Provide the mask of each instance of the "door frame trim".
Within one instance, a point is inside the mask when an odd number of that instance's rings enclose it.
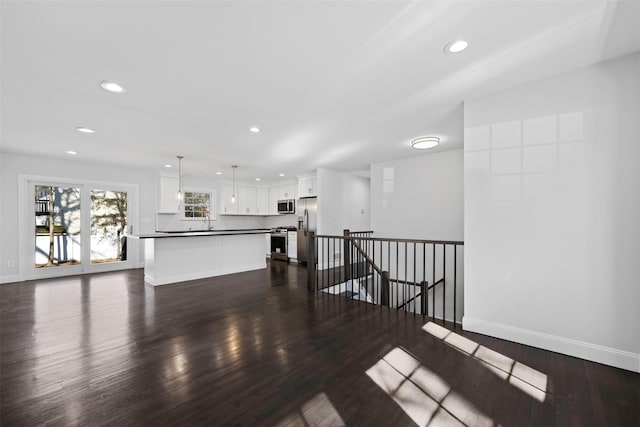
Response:
[[[108,189],[118,191],[128,191],[128,226],[136,230],[139,226],[138,221],[139,185],[134,183],[103,181],[78,178],[48,176],[25,174],[18,174],[18,181],[18,260],[17,264],[19,282],[38,278],[30,276],[31,267],[29,250],[30,246],[29,241],[32,237],[32,227],[33,213],[28,207],[33,205],[28,203],[30,195],[30,184],[34,182],[58,185],[78,185],[83,193],[92,189]],[[125,266],[120,263],[108,263],[92,265],[83,262],[79,271],[52,270],[41,278],[56,277],[135,268],[139,267],[139,258],[138,239],[129,239],[126,245],[133,244],[127,250],[127,265]],[[88,206],[86,201],[81,198],[81,207]],[[86,214],[81,211],[81,218],[85,218]]]

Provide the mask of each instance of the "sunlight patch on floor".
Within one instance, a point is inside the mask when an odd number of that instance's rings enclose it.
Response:
[[[448,383],[432,371],[420,364],[418,360],[402,348],[396,347],[384,356],[365,373],[386,393],[387,393],[418,426],[494,426],[493,420],[482,413],[469,402],[450,388]]]
[[[276,425],[279,427],[297,427],[320,426],[333,426],[340,427],[346,425],[333,405],[325,393],[319,393],[299,407],[299,409],[288,416]]]
[[[432,322],[429,322],[422,327],[426,332],[450,345],[457,350],[479,361],[486,367],[496,375],[526,393],[540,402],[544,402],[546,397],[547,385],[548,380],[547,375],[510,358],[500,353],[478,344],[477,343]]]

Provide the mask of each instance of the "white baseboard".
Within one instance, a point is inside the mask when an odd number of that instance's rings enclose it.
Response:
[[[0,276],[0,284],[17,282],[19,281],[19,277],[18,274],[14,274],[10,275],[4,275]]]
[[[474,332],[544,349],[627,370],[640,373],[640,354],[630,352],[599,345],[535,331],[464,316],[463,321],[463,330]]]

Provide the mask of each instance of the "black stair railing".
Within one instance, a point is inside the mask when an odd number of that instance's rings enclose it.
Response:
[[[309,242],[309,259],[316,261],[308,263],[308,284],[310,291],[320,291],[342,296],[385,307],[430,317],[434,320],[439,319],[457,322],[461,319],[459,288],[463,271],[463,241],[453,241],[382,238],[372,237],[373,231],[352,232],[344,229],[343,236],[313,235]],[[446,317],[448,312],[454,315],[450,318]]]

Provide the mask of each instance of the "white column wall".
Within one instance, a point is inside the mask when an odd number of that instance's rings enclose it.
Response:
[[[538,81],[478,99],[465,101],[464,219],[465,227],[465,329],[640,372],[640,285],[640,172],[640,54],[634,55]]]
[[[462,149],[423,155],[371,165],[371,225],[377,236],[400,238],[440,240],[463,240],[463,153]]]
[[[369,179],[342,172],[319,168],[316,173],[318,189],[318,234],[333,235],[342,235],[345,227],[355,231],[369,230],[370,224],[369,201]]]

